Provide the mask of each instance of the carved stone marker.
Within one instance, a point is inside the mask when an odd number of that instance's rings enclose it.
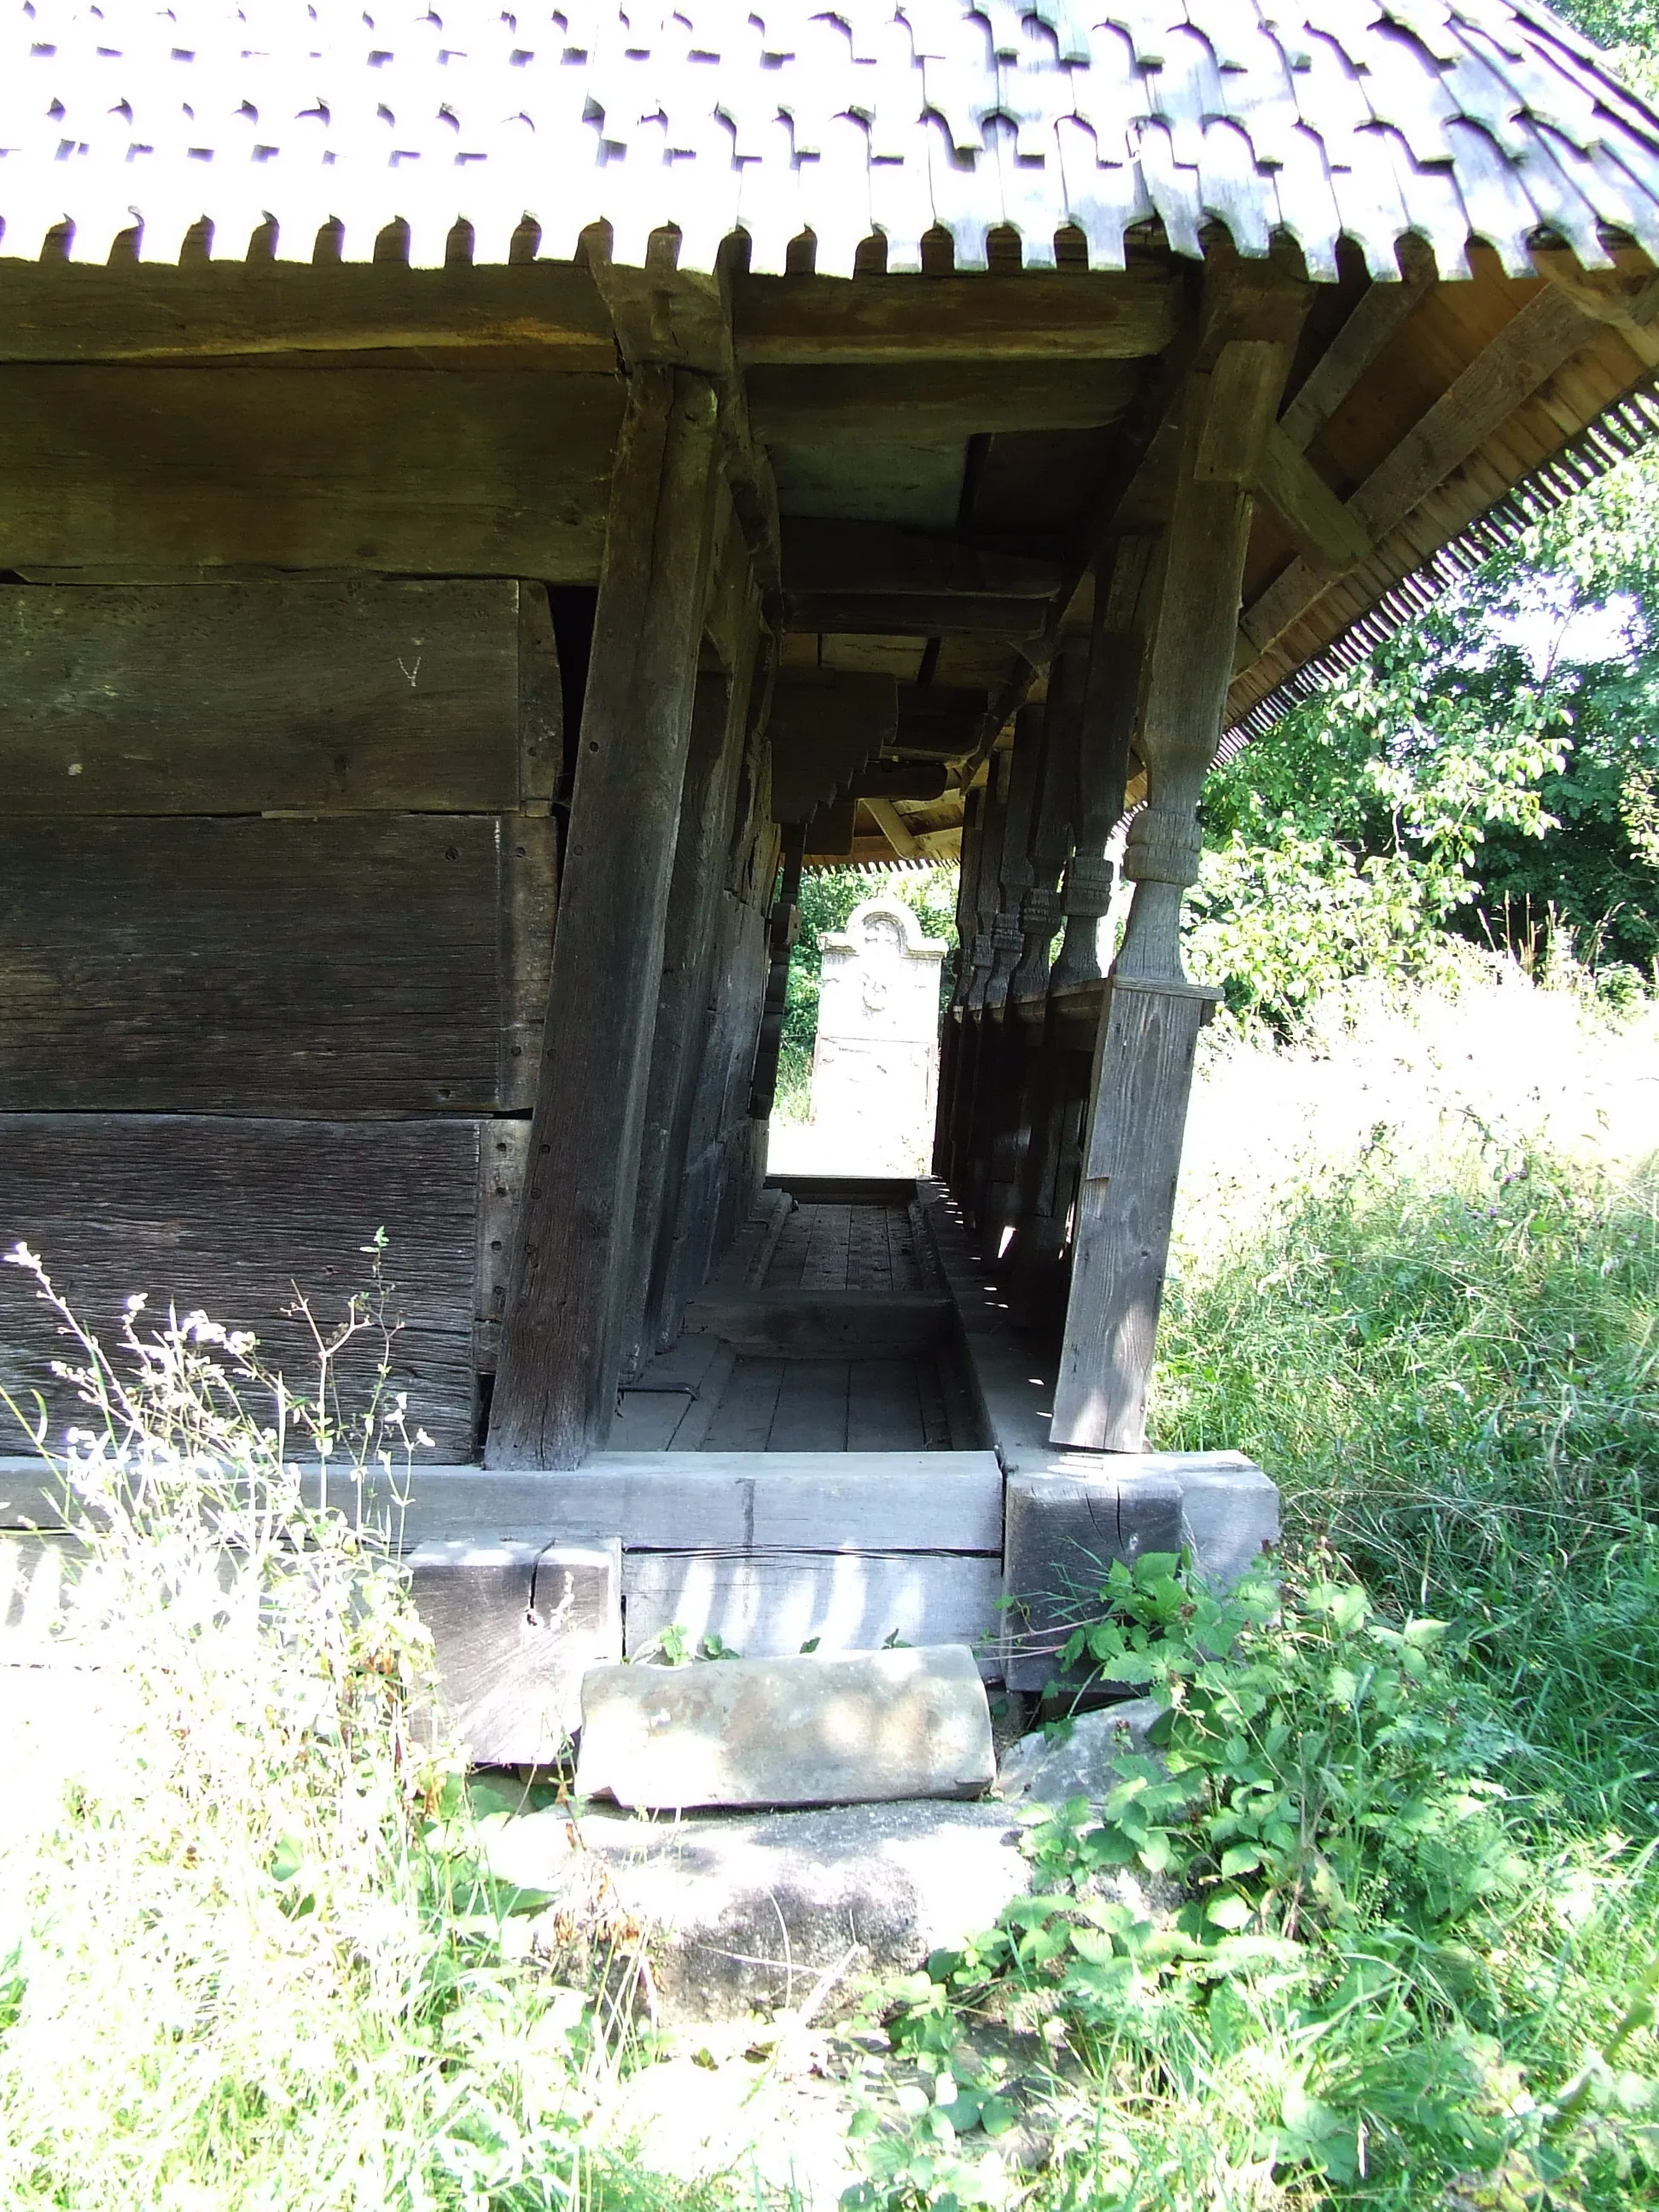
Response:
[[[942,941],[926,937],[913,910],[893,898],[872,898],[854,909],[843,932],[821,935],[822,969],[813,1079],[812,1120],[849,1139],[866,1135],[877,1150],[890,1150],[896,1133],[933,1133],[937,1077],[939,969],[946,948]]]

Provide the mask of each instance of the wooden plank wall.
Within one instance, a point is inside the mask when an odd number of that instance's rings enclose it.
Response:
[[[490,1366],[541,1038],[556,896],[556,794],[564,754],[558,665],[546,589],[510,580],[447,582],[245,582],[0,587],[0,1249],[26,1239],[107,1342],[130,1292],[252,1329],[296,1382],[310,1367],[292,1308],[298,1286],[331,1322],[370,1272],[364,1247],[384,1227],[396,1335],[388,1378],[447,1458],[475,1450],[481,1373]],[[49,1367],[63,1348],[21,1274],[0,1274],[0,1376],[47,1396],[55,1430],[76,1408]],[[378,1348],[365,1341],[358,1373],[343,1376],[349,1406],[371,1387]]]

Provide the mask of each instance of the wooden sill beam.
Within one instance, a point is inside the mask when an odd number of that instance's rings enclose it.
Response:
[[[836,283],[811,276],[745,277],[735,287],[734,319],[738,356],[745,366],[896,362],[1139,360],[1163,351],[1176,331],[1177,278],[1160,268],[1114,273],[1062,272],[949,276],[881,275]]]

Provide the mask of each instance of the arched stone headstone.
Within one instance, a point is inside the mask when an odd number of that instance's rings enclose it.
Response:
[[[813,1079],[813,1120],[848,1137],[867,1136],[873,1157],[891,1153],[896,1138],[924,1149],[932,1134],[937,1076],[939,971],[945,945],[925,935],[913,910],[896,899],[876,897],[857,907],[842,932],[821,934],[822,969]]]

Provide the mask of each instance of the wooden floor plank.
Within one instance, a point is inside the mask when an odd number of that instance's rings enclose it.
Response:
[[[802,1209],[813,1216],[801,1279],[801,1287],[842,1289],[847,1287],[851,1208],[846,1205],[819,1205]]]
[[[778,1358],[738,1358],[702,1448],[705,1452],[758,1452],[766,1450],[787,1363]]]
[[[876,1359],[850,1363],[848,1402],[847,1443],[848,1449],[897,1449],[922,1448],[925,1443],[918,1361]]]
[[[609,1449],[629,1452],[667,1450],[693,1401],[693,1394],[684,1388],[662,1389],[630,1389],[622,1392],[619,1408],[610,1430]]]
[[[806,1359],[786,1362],[767,1447],[772,1450],[842,1451],[848,1448],[848,1361]]]

